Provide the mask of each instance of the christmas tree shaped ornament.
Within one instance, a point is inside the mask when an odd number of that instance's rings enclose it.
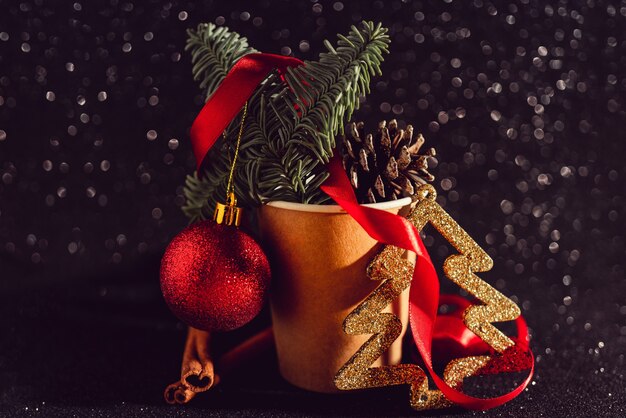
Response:
[[[462,386],[464,378],[476,375],[519,371],[532,368],[533,359],[522,338],[515,341],[503,334],[491,323],[515,320],[520,316],[520,310],[513,302],[478,277],[475,273],[489,271],[493,265],[491,258],[478,245],[435,201],[436,191],[431,185],[422,185],[416,195],[418,202],[407,218],[420,231],[430,222],[459,253],[448,257],[444,263],[444,272],[446,276],[482,303],[465,307],[462,317],[465,326],[486,344],[494,354],[453,359],[444,370],[443,382],[451,389],[458,391]],[[453,405],[442,391],[429,389],[427,375],[421,367],[413,364],[379,367],[369,367],[397,339],[399,320],[392,314],[380,312],[385,307],[402,293],[411,283],[415,266],[403,258],[405,250],[388,244],[373,260],[368,267],[367,274],[372,280],[379,280],[383,283],[344,320],[344,331],[351,335],[374,334],[350,359],[336,374],[335,383],[339,389],[359,389],[392,385],[407,384],[411,386],[411,406],[418,410],[434,409]],[[482,400],[461,395],[478,405]],[[518,324],[518,331],[520,335],[527,331]],[[521,391],[529,379],[515,390]]]
[[[264,303],[270,279],[270,270],[268,261],[263,251],[253,238],[237,228],[241,220],[241,208],[236,207],[234,176],[247,109],[247,104],[243,110],[237,141],[228,181],[226,203],[219,203],[215,209],[213,221],[202,221],[191,225],[174,238],[167,248],[161,264],[161,288],[166,302],[174,314],[188,325],[199,330],[212,331],[228,331],[244,325],[258,314]]]

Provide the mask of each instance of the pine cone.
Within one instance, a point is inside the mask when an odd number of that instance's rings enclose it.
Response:
[[[360,203],[371,203],[394,200],[404,197],[412,196],[420,185],[435,179],[428,171],[428,158],[436,155],[434,148],[430,148],[423,154],[417,154],[424,143],[424,138],[420,133],[413,139],[413,127],[409,124],[405,130],[398,129],[397,122],[394,118],[388,124],[384,121],[380,122],[377,131],[373,134],[365,132],[363,122],[351,122],[346,128],[343,140],[343,159],[344,167],[356,192],[357,198]]]

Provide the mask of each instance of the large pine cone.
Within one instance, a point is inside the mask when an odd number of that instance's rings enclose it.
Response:
[[[346,128],[343,140],[343,159],[344,167],[356,192],[359,203],[372,203],[393,200],[413,195],[419,186],[429,181],[434,181],[434,177],[428,171],[428,158],[436,155],[434,148],[430,148],[423,154],[417,154],[424,143],[424,138],[420,133],[413,139],[413,127],[409,124],[405,130],[399,129],[397,122],[394,118],[388,124],[384,121],[380,122],[377,131],[373,134],[365,132],[363,122],[351,122]]]

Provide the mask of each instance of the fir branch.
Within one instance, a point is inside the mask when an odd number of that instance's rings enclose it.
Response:
[[[257,51],[248,46],[247,39],[225,27],[219,27],[211,23],[198,24],[197,30],[187,29],[188,39],[185,47],[185,51],[191,51],[192,61],[192,72],[194,80],[200,81],[200,88],[206,91],[206,99],[215,91],[230,69],[242,56]]]
[[[274,72],[257,90],[249,101],[248,114],[243,134],[235,180],[237,198],[243,206],[253,207],[269,201],[281,200],[316,204],[325,203],[329,198],[318,188],[328,176],[324,167],[333,155],[336,134],[343,131],[343,127],[359,104],[360,97],[368,93],[371,76],[379,74],[383,55],[388,52],[389,37],[386,29],[371,22],[363,22],[359,28],[353,27],[347,36],[340,35],[336,48],[326,41],[327,52],[320,55],[319,61],[306,61],[303,66],[289,69],[282,81]],[[228,151],[235,139],[228,128],[225,137],[210,152],[207,167],[201,180],[196,173],[188,177],[185,187],[187,203],[183,210],[193,220],[210,216],[216,200],[225,194],[230,155]],[[208,89],[217,87],[218,82],[207,81],[209,75],[222,79],[227,70],[215,63],[217,58],[205,58],[211,51],[220,50],[225,37],[214,44],[209,41],[200,44],[190,39],[188,45],[194,61],[194,77],[205,80]],[[212,44],[210,50],[205,49],[206,44]]]

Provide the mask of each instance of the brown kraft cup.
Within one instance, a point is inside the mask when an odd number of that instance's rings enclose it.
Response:
[[[336,205],[311,205],[283,202],[272,202],[260,208],[259,221],[262,242],[270,260],[272,272],[270,300],[274,333],[280,372],[285,379],[296,386],[312,391],[328,393],[340,392],[332,382],[336,373],[371,335],[346,335],[343,330],[343,321],[352,310],[381,283],[366,277],[366,267],[382,246],[370,237],[356,221]],[[384,311],[396,314],[403,323],[402,334],[384,355],[375,362],[373,366],[397,364],[401,361],[402,336],[406,333],[408,321],[408,289]],[[368,205],[392,212],[405,214],[411,204],[410,197],[401,200]]]

